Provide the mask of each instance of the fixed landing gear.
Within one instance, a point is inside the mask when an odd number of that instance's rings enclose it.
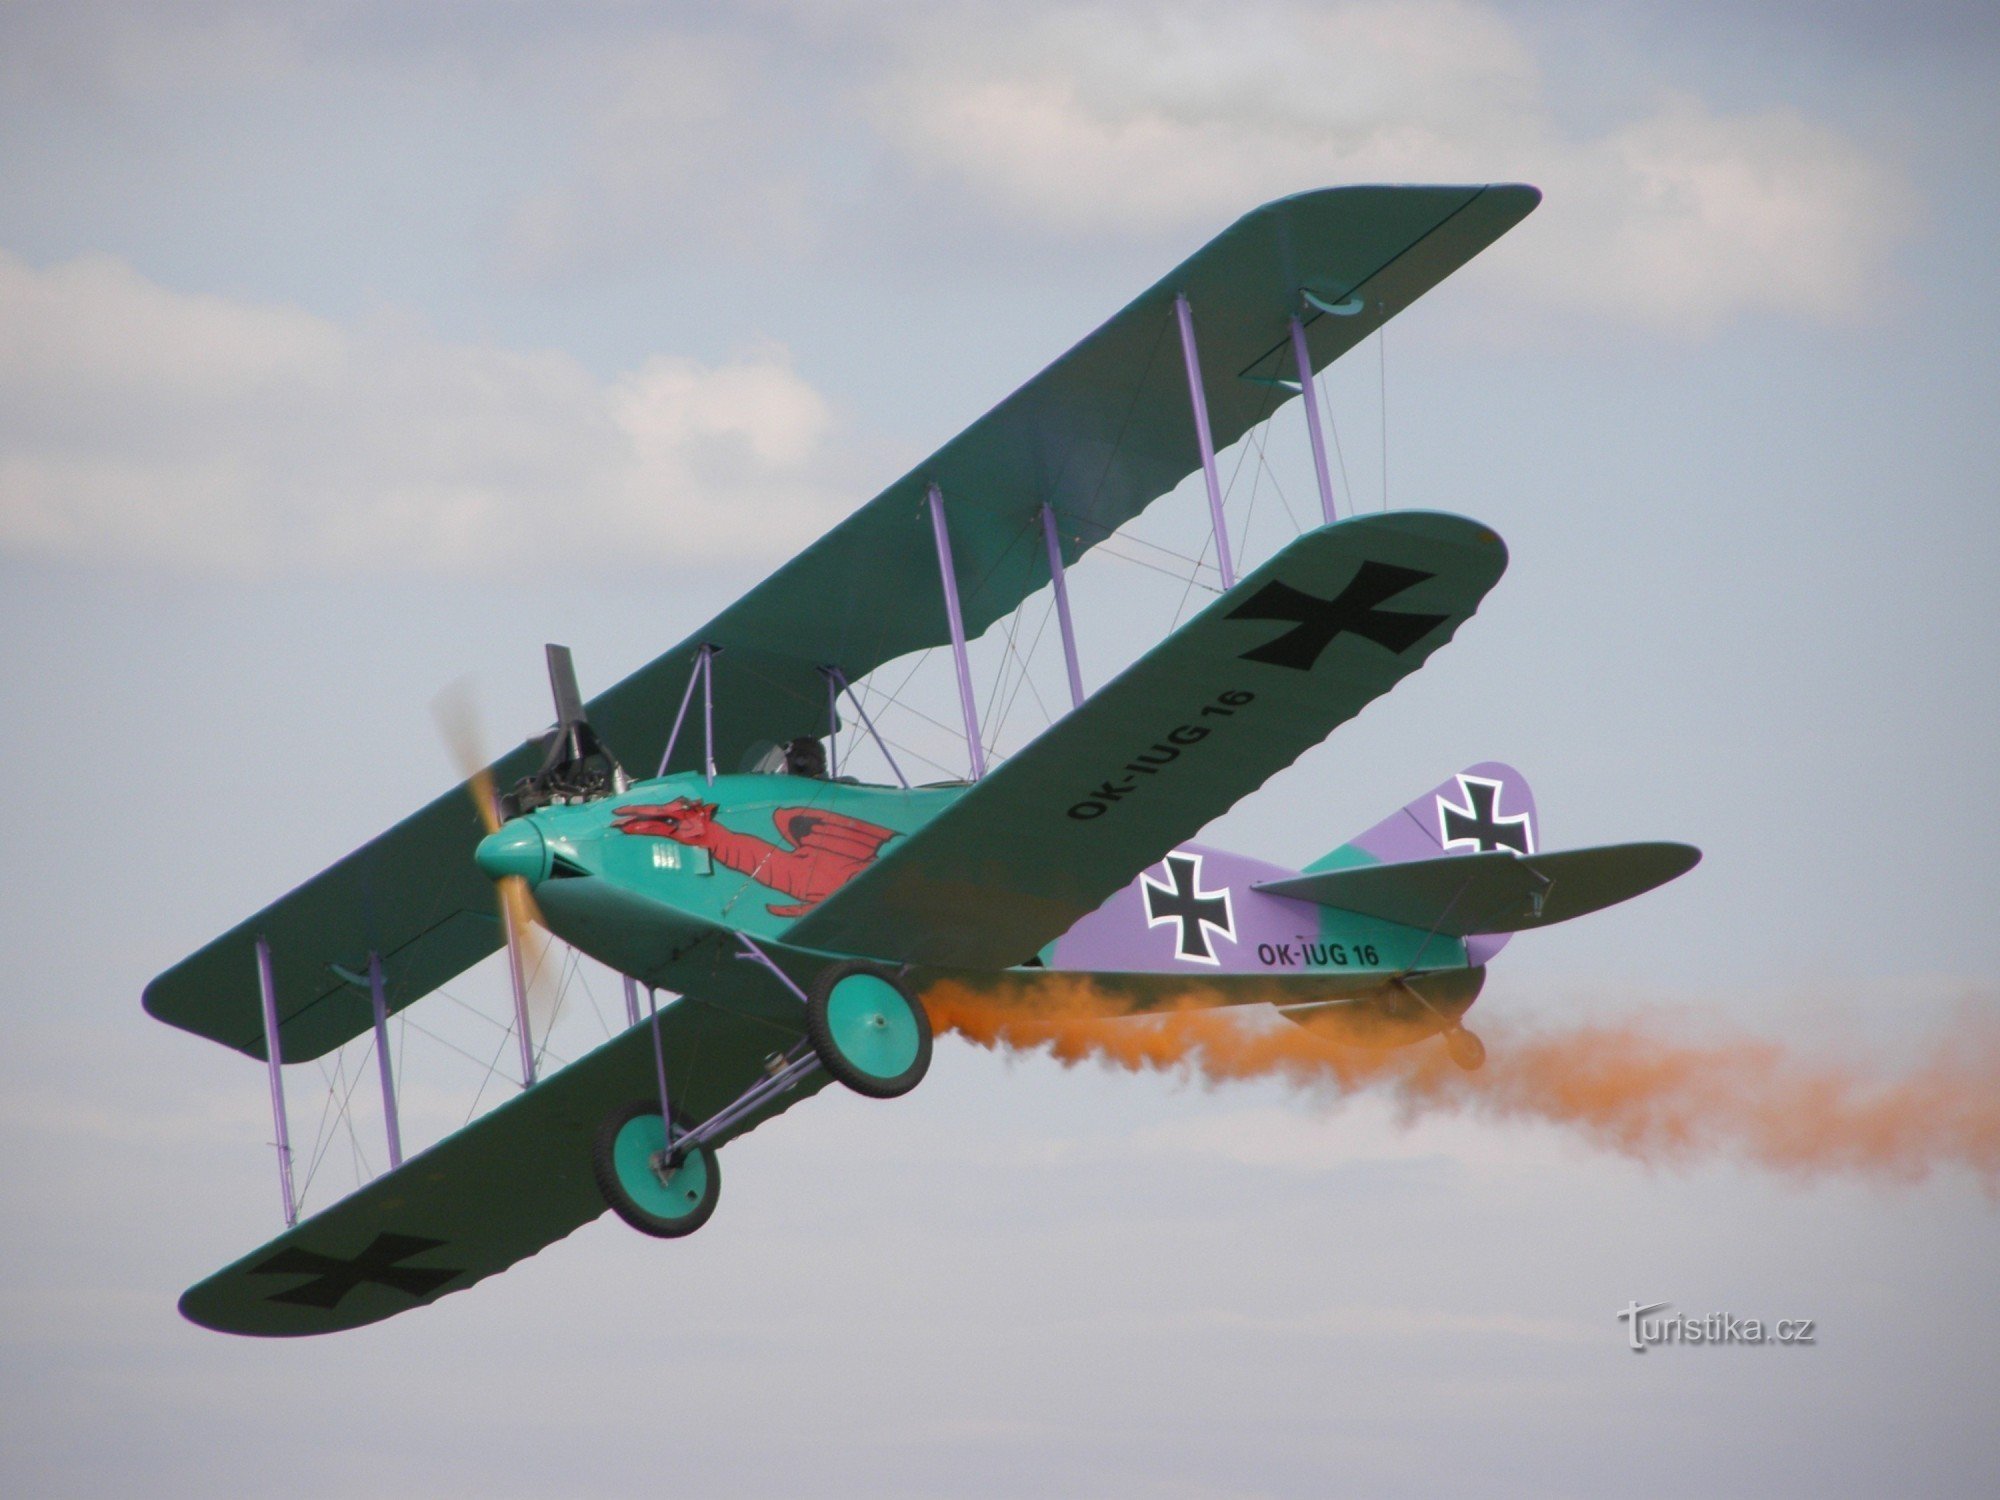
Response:
[[[1478,1070],[1486,1061],[1486,1049],[1479,1037],[1465,1028],[1460,1019],[1477,994],[1484,977],[1484,969],[1473,969],[1469,990],[1461,988],[1456,1004],[1449,1008],[1442,1008],[1416,986],[1401,977],[1393,980],[1393,984],[1434,1020],[1450,1061],[1467,1072]]]
[[[600,1128],[593,1149],[593,1171],[603,1199],[627,1223],[649,1235],[670,1239],[694,1233],[713,1213],[720,1190],[719,1166],[713,1144],[821,1070],[864,1096],[889,1099],[910,1091],[924,1078],[932,1057],[932,1034],[927,1012],[898,976],[868,964],[847,963],[827,969],[805,999],[805,1035],[771,1062],[735,1100],[692,1127],[675,1126],[670,1137],[662,1105],[667,1091],[662,1062],[658,1095],[640,1100],[609,1116]]]
[[[931,1062],[933,1039],[927,1012],[900,980],[872,966],[845,963],[828,970],[812,988],[806,1008],[806,1030],[815,1056],[828,1073],[849,1088],[870,1098],[891,1098],[911,1091],[924,1077]]]
[[[1443,1031],[1442,1035],[1447,1054],[1452,1062],[1465,1071],[1474,1071],[1480,1068],[1486,1060],[1486,1049],[1478,1036],[1459,1025],[1452,1025]]]
[[[593,1160],[597,1184],[610,1207],[631,1226],[657,1238],[675,1238],[694,1233],[712,1216],[719,1196],[720,1180],[717,1154],[704,1142],[668,1151],[665,1123],[656,1101],[641,1100],[608,1117],[598,1134]]]

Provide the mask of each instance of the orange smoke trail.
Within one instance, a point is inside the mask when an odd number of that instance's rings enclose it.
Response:
[[[1854,1174],[1911,1181],[1953,1164],[1975,1173],[1989,1192],[2000,1191],[2000,1035],[1989,1026],[1969,1026],[1922,1064],[1895,1074],[1800,1057],[1782,1044],[1752,1037],[1696,1044],[1675,1042],[1647,1023],[1583,1024],[1565,1028],[1488,1026],[1489,1062],[1474,1074],[1456,1069],[1435,1043],[1392,1049],[1363,1046],[1332,1017],[1304,1025],[1246,1026],[1237,1014],[1193,1003],[1142,1013],[1084,983],[1042,982],[1027,994],[1000,996],[942,983],[923,997],[934,1024],[986,1048],[1047,1053],[1068,1066],[1090,1059],[1131,1071],[1177,1072],[1209,1082],[1269,1078],[1340,1096],[1375,1087],[1391,1093],[1409,1117],[1437,1111],[1467,1111],[1498,1119],[1534,1119],[1573,1127],[1595,1143],[1649,1164],[1726,1155],[1796,1175]]]

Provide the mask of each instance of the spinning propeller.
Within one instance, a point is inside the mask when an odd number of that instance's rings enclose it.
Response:
[[[487,836],[479,848],[479,863],[495,880],[504,919],[515,941],[531,1031],[537,1023],[544,1036],[553,1021],[556,997],[547,972],[545,926],[531,892],[531,883],[547,873],[548,852],[539,830],[521,816],[543,807],[589,801],[627,791],[630,780],[587,720],[569,648],[551,643],[545,649],[556,719],[548,735],[541,767],[504,794],[497,793],[469,692],[460,683],[439,697],[434,708]]]
[[[548,937],[528,882],[518,875],[505,875],[495,881],[501,918],[517,950],[530,1024],[545,1036],[554,1019],[556,992],[549,980]],[[502,828],[501,802],[495,787],[470,689],[462,682],[453,684],[437,697],[433,706],[445,743],[459,771],[486,835],[491,836]]]

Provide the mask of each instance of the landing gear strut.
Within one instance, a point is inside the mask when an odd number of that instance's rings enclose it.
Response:
[[[1486,1050],[1481,1039],[1462,1025],[1460,1018],[1478,992],[1478,983],[1472,985],[1471,994],[1454,1010],[1442,1009],[1431,1001],[1421,990],[1403,978],[1391,981],[1436,1020],[1448,1057],[1461,1069],[1469,1072],[1478,1070],[1486,1061]],[[1483,970],[1474,970],[1474,974],[1483,978]]]
[[[914,1088],[926,1075],[933,1051],[928,1013],[899,976],[874,966],[849,962],[829,968],[804,998],[806,1035],[771,1060],[764,1071],[738,1098],[695,1126],[669,1129],[662,1110],[666,1089],[663,1063],[659,1092],[610,1115],[599,1130],[592,1158],[596,1181],[608,1205],[631,1226],[656,1237],[672,1238],[694,1233],[714,1212],[721,1177],[713,1142],[821,1070],[857,1092],[877,1099],[895,1097]],[[795,993],[801,993],[784,974],[764,959]]]

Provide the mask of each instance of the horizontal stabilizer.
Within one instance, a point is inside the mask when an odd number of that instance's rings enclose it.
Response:
[[[1526,856],[1501,851],[1329,870],[1257,885],[1258,890],[1454,936],[1514,932],[1567,920],[1623,902],[1680,876],[1700,862],[1700,850],[1675,842],[1642,842]]]

